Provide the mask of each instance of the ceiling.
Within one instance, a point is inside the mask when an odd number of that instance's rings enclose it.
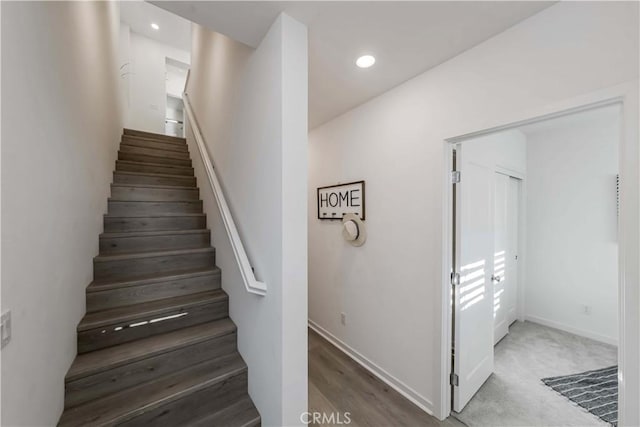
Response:
[[[313,128],[367,101],[376,96],[490,38],[554,3],[537,1],[379,1],[301,1],[283,2],[261,1],[212,1],[208,2],[188,1],[155,1],[154,4],[253,47],[257,46],[279,13],[283,12],[307,25],[309,41],[309,127]],[[366,53],[375,55],[377,63],[369,69],[360,69],[355,66],[356,57]]]
[[[191,50],[191,22],[176,15],[142,0],[132,1],[120,1],[120,9],[121,21],[129,25],[132,31],[167,45],[190,52]],[[159,24],[159,30],[155,30],[151,28],[151,22]]]

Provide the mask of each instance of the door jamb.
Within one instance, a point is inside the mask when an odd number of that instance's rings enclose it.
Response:
[[[634,400],[634,395],[638,395],[640,384],[628,383],[632,381],[638,382],[638,374],[632,366],[633,360],[640,357],[638,353],[638,338],[634,336],[640,327],[632,321],[639,315],[624,308],[635,301],[625,301],[625,295],[636,298],[640,292],[638,288],[638,238],[632,233],[639,228],[633,224],[633,218],[638,218],[638,175],[637,170],[640,159],[636,158],[638,153],[637,130],[638,122],[634,115],[638,109],[637,84],[624,84],[619,86],[574,99],[537,114],[533,114],[524,119],[449,138],[444,139],[443,216],[443,274],[442,303],[440,403],[439,418],[444,419],[452,413],[451,402],[452,391],[450,386],[452,333],[451,286],[450,275],[453,270],[452,247],[452,189],[450,183],[450,173],[454,148],[456,144],[479,136],[493,133],[609,105],[621,104],[622,127],[619,144],[619,170],[622,186],[620,194],[620,225],[618,231],[619,252],[618,303],[618,350],[619,384],[618,417],[620,426],[625,425],[627,418],[632,419],[638,415],[631,412],[633,405],[626,405],[627,399]],[[626,371],[631,374],[624,380]],[[519,286],[524,287],[524,281],[520,281]],[[627,351],[632,360],[627,361]],[[628,352],[625,344],[630,345]]]

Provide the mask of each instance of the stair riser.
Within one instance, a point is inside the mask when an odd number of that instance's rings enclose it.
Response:
[[[199,191],[197,188],[189,189],[152,188],[144,187],[125,187],[113,185],[111,189],[111,200],[132,201],[197,201],[199,198]]]
[[[177,159],[165,157],[157,157],[146,155],[127,152],[119,151],[118,154],[118,159],[122,160],[140,162],[161,164],[191,167],[191,159]]]
[[[124,162],[116,161],[116,171],[125,171],[145,173],[154,173],[175,175],[192,176],[194,175],[193,168],[187,167],[173,167],[169,165],[164,166],[162,165],[140,164],[132,164]]]
[[[206,218],[203,216],[177,217],[142,217],[138,218],[132,217],[125,218],[119,217],[107,217],[104,218],[104,232],[149,231],[176,230],[198,229],[202,229],[206,228]]]
[[[178,137],[151,133],[137,130],[125,129],[122,135],[147,138],[163,141],[175,142],[182,143],[186,142],[185,138]]]
[[[176,309],[158,314],[104,327],[78,332],[78,353],[84,353],[167,332],[223,318],[228,316],[228,299],[223,301]],[[153,323],[149,323],[129,328],[130,325],[177,314],[187,313],[187,315]],[[119,327],[124,328],[116,331]]]
[[[160,149],[172,151],[186,152],[188,151],[188,147],[186,143],[177,143],[157,140],[146,138],[127,136],[126,135],[122,137],[121,143],[140,147]]]
[[[199,200],[195,201],[158,202],[124,201],[117,201],[109,200],[108,205],[108,211],[110,215],[127,216],[133,216],[156,215],[171,213],[172,214],[179,214],[202,213],[203,209],[202,201]]]
[[[168,177],[148,175],[133,175],[116,172],[114,174],[114,183],[119,184],[153,185],[165,185],[184,186],[186,187],[191,186],[196,187],[196,177]]]
[[[189,423],[189,427],[233,426],[240,427],[260,427],[261,423],[261,418],[250,398],[247,396],[226,408],[222,411],[215,413],[198,420]]]
[[[104,261],[94,260],[94,276],[96,280],[109,280],[133,278],[151,274],[194,269],[200,269],[213,268],[215,265],[215,252],[211,252],[161,256],[149,258],[138,258],[110,261]]]
[[[96,292],[87,292],[86,304],[87,312],[93,312],[106,309],[148,302],[169,298],[220,289],[221,285],[221,279],[219,274],[211,274],[174,280],[108,290]]]
[[[213,412],[221,410],[235,402],[246,394],[247,386],[247,374],[244,370],[242,373],[204,389],[191,394],[181,399],[176,400],[144,413],[139,416],[117,425],[130,427],[137,426],[170,427],[189,424],[197,419]]]
[[[230,354],[236,350],[236,332],[222,336],[132,363],[111,369],[66,383],[65,388],[65,409],[91,400],[100,398],[112,393],[149,381],[156,379],[160,376],[170,374],[195,364]]]
[[[123,252],[139,252],[157,250],[183,249],[188,248],[205,247],[210,245],[210,235],[208,231],[202,233],[174,234],[155,236],[112,237],[100,237],[100,252],[103,253],[115,254]]]
[[[180,159],[189,159],[190,157],[188,151],[180,151],[168,150],[157,148],[142,147],[125,144],[124,143],[120,145],[120,151],[123,153],[128,153],[161,157],[165,158]]]

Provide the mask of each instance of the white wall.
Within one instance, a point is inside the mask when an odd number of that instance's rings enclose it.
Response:
[[[443,331],[443,215],[445,139],[529,118],[534,114],[542,114],[596,90],[631,81],[634,86],[638,78],[638,5],[634,3],[561,2],[441,65],[310,132],[309,199],[309,319],[327,334],[359,354],[366,365],[428,410],[442,416],[447,408],[442,380],[447,368],[442,347],[447,338]],[[340,238],[340,224],[315,219],[315,190],[319,186],[362,179],[367,180],[367,243],[358,249],[348,245]],[[634,239],[629,242],[629,312],[640,300],[637,291],[637,180],[629,184],[628,206]],[[636,328],[625,351],[629,377],[625,387],[632,405],[638,398],[638,317],[630,317],[631,327]],[[637,168],[637,87],[607,91],[626,94],[631,109],[627,118],[630,174]],[[637,405],[624,408],[629,425],[640,423]],[[340,324],[340,312],[347,313],[346,327]]]
[[[194,24],[191,73],[187,91],[235,220],[258,279],[266,282],[268,289],[264,297],[247,293],[209,186],[200,158],[194,155],[194,164],[217,255],[217,263],[222,269],[222,286],[230,296],[230,316],[237,325],[239,351],[249,366],[249,392],[261,415],[264,426],[299,425],[299,415],[307,409],[307,259],[306,255],[307,99],[307,71],[306,28],[286,15],[280,15],[256,50]],[[186,135],[191,153],[198,153],[191,131]]]
[[[525,311],[527,319],[613,344],[617,343],[618,285],[616,179],[618,171],[618,146],[620,138],[620,112],[617,106],[579,114],[565,119],[560,119],[544,128],[527,131],[527,152],[526,213],[527,223],[525,291]],[[585,314],[583,305],[590,307],[590,314]]]
[[[76,353],[76,326],[85,312],[85,289],[92,279],[92,259],[98,252],[98,236],[101,231],[119,138],[122,131],[118,97],[118,5],[113,2],[2,2],[2,8],[2,292],[2,311],[12,310],[12,340],[2,351],[2,426],[34,426],[55,425],[63,408],[64,377]]]
[[[129,72],[125,78],[128,78],[128,96],[129,102],[125,126],[129,128],[164,134],[165,128],[166,98],[167,93],[166,76],[166,57],[185,63],[190,63],[190,53],[161,43],[129,30],[127,24],[121,24],[120,36],[121,55],[122,61],[127,61],[125,51],[129,52],[128,62],[131,64],[126,68]],[[129,45],[126,44],[127,35],[129,39]]]

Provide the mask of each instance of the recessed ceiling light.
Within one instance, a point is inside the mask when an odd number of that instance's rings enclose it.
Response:
[[[356,60],[356,65],[361,68],[368,68],[375,64],[375,57],[371,55],[363,55]]]
[[[151,23],[151,27],[155,30],[159,30],[159,25],[155,23]]]

